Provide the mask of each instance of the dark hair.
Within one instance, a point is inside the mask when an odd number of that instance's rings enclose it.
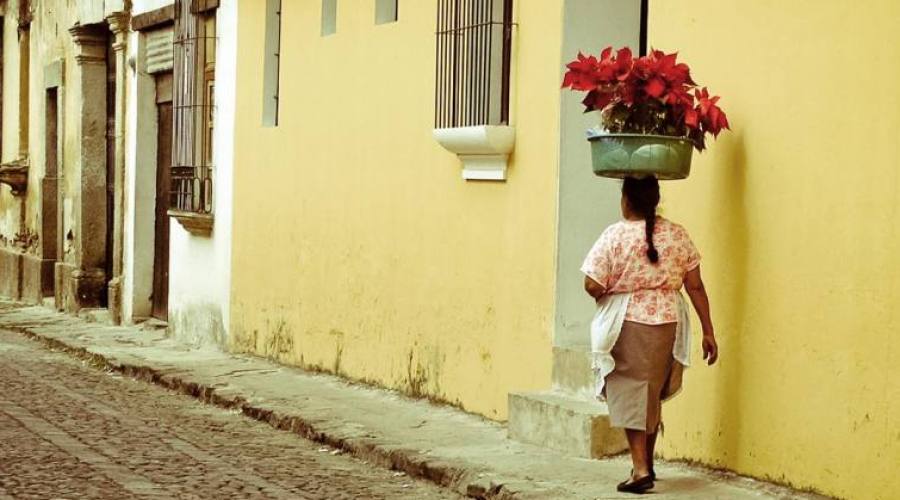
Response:
[[[659,181],[654,177],[650,176],[642,178],[626,177],[622,187],[622,192],[628,203],[629,209],[646,220],[646,240],[648,245],[647,256],[652,263],[658,263],[659,255],[653,243],[653,235],[656,219],[656,209],[660,200]]]

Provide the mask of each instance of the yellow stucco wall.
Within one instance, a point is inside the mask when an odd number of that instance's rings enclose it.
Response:
[[[718,93],[734,127],[697,160],[690,181],[666,185],[664,195],[667,214],[688,226],[705,257],[703,269],[710,292],[722,353],[721,366],[711,369],[697,363],[687,374],[684,394],[667,406],[667,433],[661,445],[665,456],[687,458],[848,498],[895,498],[900,487],[900,373],[898,355],[900,323],[900,163],[900,35],[896,30],[900,4],[892,0],[858,3],[838,1],[744,2],[694,0],[677,2],[652,1],[650,24],[651,44],[663,50],[677,50],[693,68],[695,78]]]
[[[513,121],[517,128],[516,149],[507,183],[465,183],[458,158],[442,149],[432,138],[434,98],[436,0],[400,2],[400,22],[374,26],[374,0],[340,1],[336,35],[320,37],[320,2],[284,2],[283,19],[280,126],[261,128],[264,42],[264,2],[240,2],[238,100],[235,163],[233,278],[231,347],[298,365],[317,367],[353,378],[449,401],[492,418],[505,419],[507,392],[546,387],[550,382],[559,112],[558,79],[562,1],[518,2],[514,76]]]

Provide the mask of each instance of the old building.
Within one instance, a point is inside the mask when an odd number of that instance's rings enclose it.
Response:
[[[898,461],[897,305],[900,301],[900,235],[897,231],[900,111],[895,89],[900,74],[899,3],[877,0],[860,9],[809,0],[769,5],[746,2],[627,0],[9,0],[0,2],[0,295],[74,311],[106,307],[113,323],[159,318],[180,339],[270,358],[453,404],[495,420],[508,421],[512,437],[590,457],[624,448],[620,437],[606,426],[605,407],[592,400],[587,326],[595,306],[582,290],[579,263],[601,230],[619,217],[619,185],[591,174],[584,132],[598,117],[583,114],[578,95],[558,90],[565,62],[608,45],[679,51],[698,77],[721,93],[734,129],[695,159],[690,180],[664,185],[664,214],[686,225],[700,247],[721,344],[721,365],[690,369],[684,394],[667,406],[661,453],[840,496],[875,497]]]
[[[0,210],[0,294],[37,304],[54,297],[56,307],[72,312],[107,307],[112,323],[144,321],[149,316],[170,321],[173,334],[192,335],[199,342],[221,343],[227,322],[230,233],[231,128],[234,99],[215,99],[233,92],[235,2],[213,1],[64,2],[37,0],[3,3],[2,152]]]
[[[177,337],[199,343],[220,345],[225,337],[229,296],[232,132],[233,127],[236,39],[236,0],[176,1],[147,0],[134,2],[130,59],[133,69],[129,79],[130,104],[128,110],[124,271],[122,311],[124,321],[134,322],[151,316],[168,321],[170,331]]]
[[[121,188],[124,152],[123,134],[125,40],[129,24],[124,2],[94,1],[77,2],[20,0],[3,2],[2,143],[0,178],[7,186],[0,193],[0,233],[2,268],[0,283],[3,294],[35,303],[54,296],[57,307],[71,311],[107,305],[110,286],[115,293],[122,233],[117,221],[121,216]]]

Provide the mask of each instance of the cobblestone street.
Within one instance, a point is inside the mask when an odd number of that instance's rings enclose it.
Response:
[[[228,411],[222,410],[145,383],[102,372],[62,353],[54,352],[13,332],[0,331],[0,499],[99,498],[295,498],[314,499],[351,498],[409,498],[422,499],[459,498],[449,491],[363,462]]]

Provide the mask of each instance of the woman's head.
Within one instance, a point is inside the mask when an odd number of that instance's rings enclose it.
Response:
[[[643,218],[646,222],[646,238],[648,246],[647,256],[651,262],[656,263],[660,259],[653,243],[653,234],[656,218],[656,210],[660,200],[659,182],[655,177],[646,177],[642,178],[626,177],[623,183],[622,190],[622,207],[623,215],[627,218]]]

